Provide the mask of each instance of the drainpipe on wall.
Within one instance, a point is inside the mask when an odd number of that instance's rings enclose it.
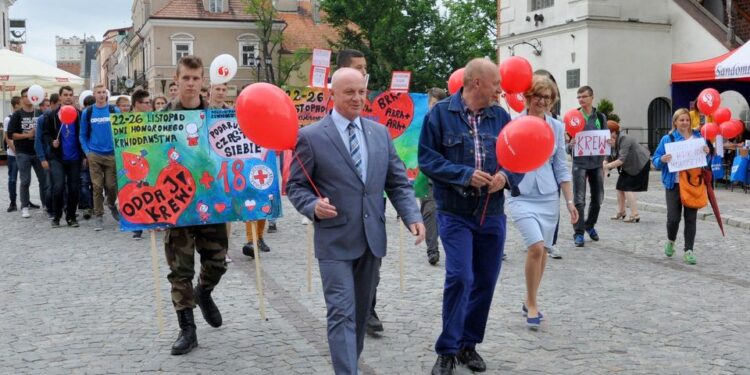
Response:
[[[727,43],[730,48],[732,47],[734,38],[734,30],[732,10],[732,0],[726,0],[727,23]]]

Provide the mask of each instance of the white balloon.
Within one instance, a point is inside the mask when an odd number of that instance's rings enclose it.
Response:
[[[84,106],[84,100],[89,96],[93,96],[93,92],[90,90],[86,90],[82,92],[81,92],[79,96],[79,104],[82,109]]]
[[[31,102],[34,105],[39,105],[44,99],[44,94],[45,96],[44,89],[40,86],[35,84],[35,85],[30,86],[27,92],[27,97]]]
[[[211,84],[222,84],[230,81],[236,74],[238,65],[236,59],[231,55],[227,54],[223,54],[216,57],[212,62],[210,66],[210,78]]]

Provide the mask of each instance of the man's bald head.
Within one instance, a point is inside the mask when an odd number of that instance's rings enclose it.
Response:
[[[341,68],[334,73],[331,80],[331,93],[334,104],[334,110],[352,122],[359,115],[364,107],[365,99],[367,91],[364,76],[358,70],[350,68]]]
[[[334,90],[338,83],[340,87],[342,82],[347,81],[354,81],[361,80],[364,84],[364,77],[360,71],[352,68],[341,68],[335,71],[331,79],[331,86]]]
[[[475,58],[468,63],[465,67],[464,74],[464,84],[465,86],[471,82],[476,79],[481,79],[491,77],[492,74],[495,73],[499,74],[498,68],[496,64],[489,60],[484,58]]]
[[[478,58],[470,61],[466,66],[464,72],[464,87],[463,95],[472,110],[479,108],[483,108],[489,105],[501,94],[499,69],[496,64],[487,59],[482,58]]]

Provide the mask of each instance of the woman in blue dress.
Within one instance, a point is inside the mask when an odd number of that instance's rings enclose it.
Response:
[[[508,206],[511,218],[522,237],[525,245],[528,249],[525,270],[527,293],[526,300],[522,308],[529,329],[537,330],[543,317],[538,307],[537,294],[546,264],[546,249],[553,245],[553,238],[560,212],[560,201],[559,189],[563,193],[572,224],[578,221],[578,213],[574,205],[571,181],[571,173],[567,163],[563,124],[547,114],[558,99],[558,92],[553,82],[545,76],[534,76],[532,86],[525,94],[527,110],[522,115],[536,116],[544,119],[554,132],[555,138],[555,145],[548,161],[537,169],[526,174],[518,185],[518,189],[508,197]]]

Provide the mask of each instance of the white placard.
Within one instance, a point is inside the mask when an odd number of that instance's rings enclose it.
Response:
[[[610,130],[589,130],[576,133],[576,141],[573,151],[573,157],[596,156],[608,156],[611,151],[611,147],[608,141],[610,138]]]
[[[408,92],[410,83],[411,72],[407,71],[394,71],[392,74],[392,79],[390,87],[390,91],[397,91]]]
[[[675,142],[670,142],[665,144],[665,154],[669,154],[673,157],[668,164],[669,172],[675,172],[688,169],[707,166],[706,152],[703,150],[706,145],[704,138],[693,138],[688,140]]]
[[[328,68],[319,66],[313,66],[311,78],[311,87],[315,87],[326,88],[327,78],[327,72]]]
[[[722,136],[717,134],[715,142],[715,155],[719,155],[719,156],[723,157],[724,153],[724,140]]]
[[[321,49],[315,48],[313,50],[312,65],[315,66],[328,68],[330,67],[330,63],[332,51],[327,49]]]

